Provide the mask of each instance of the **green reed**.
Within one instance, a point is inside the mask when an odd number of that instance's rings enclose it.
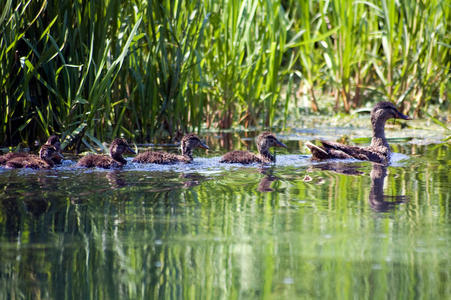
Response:
[[[429,103],[444,109],[449,108],[450,76],[450,6],[443,0],[423,2],[415,1],[299,1],[223,0],[173,1],[101,1],[95,2],[7,0],[0,12],[0,98],[2,102],[0,113],[0,143],[4,145],[30,144],[53,133],[62,135],[66,146],[77,149],[83,144],[89,147],[121,135],[136,141],[149,141],[157,139],[173,139],[188,131],[198,131],[202,128],[223,128],[279,125],[292,111],[289,107],[297,107],[299,94],[309,103],[314,111],[329,109],[330,103],[324,95],[333,94],[336,107],[348,112],[369,102],[389,99],[417,116],[428,110]]]

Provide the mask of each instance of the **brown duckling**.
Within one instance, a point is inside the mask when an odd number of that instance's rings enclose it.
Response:
[[[107,169],[114,168],[120,168],[124,166],[127,162],[122,155],[123,153],[128,152],[134,154],[136,154],[130,147],[126,140],[123,138],[115,138],[111,144],[109,150],[110,156],[103,155],[89,154],[85,156],[78,161],[77,166],[90,168],[95,167],[103,168]]]
[[[278,140],[272,133],[268,132],[262,132],[257,138],[257,147],[259,154],[255,154],[248,151],[244,151],[238,150],[229,152],[224,155],[220,160],[221,163],[239,163],[243,164],[258,163],[266,163],[275,162],[275,158],[269,151],[269,147],[282,147],[287,148],[287,146]]]
[[[57,135],[53,135],[49,137],[46,142],[45,145],[51,145],[55,147],[60,154],[61,154],[61,144],[60,139]],[[61,162],[63,158],[62,154],[61,156],[54,156],[52,159],[55,164],[61,164]]]
[[[4,165],[10,160],[16,158],[23,157],[27,157],[31,155],[30,153],[22,152],[10,152],[0,156],[0,166]],[[53,135],[49,137],[44,145],[50,145],[54,146],[61,155],[60,142],[59,137],[55,135]],[[62,155],[60,156],[56,155],[52,157],[53,162],[59,164],[57,163],[61,163],[62,157],[63,159]]]
[[[23,168],[44,169],[51,169],[54,165],[54,157],[62,157],[59,151],[54,146],[50,145],[43,145],[41,148],[38,156],[30,154],[26,156],[22,156],[16,157],[7,161],[5,165],[8,168]]]
[[[180,162],[187,163],[191,163],[193,160],[192,151],[196,148],[210,149],[207,145],[201,141],[197,135],[193,134],[187,134],[182,138],[180,147],[182,154],[180,155],[175,154],[161,151],[146,151],[142,153],[137,155],[133,160],[133,162],[144,163],[167,164],[172,164]]]
[[[385,137],[385,133],[384,129],[386,121],[391,118],[398,118],[406,120],[411,120],[411,118],[399,112],[393,104],[389,102],[378,102],[371,111],[371,120],[373,132],[373,136],[370,146],[366,147],[360,147],[344,145],[339,143],[327,141],[321,141],[322,146],[317,146],[307,142],[307,146],[312,153],[312,160],[337,159],[347,159],[351,158],[387,164],[390,160],[391,152],[389,145]]]

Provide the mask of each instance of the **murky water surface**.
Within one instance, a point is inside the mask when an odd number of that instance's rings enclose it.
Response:
[[[303,143],[313,136],[301,130],[279,135],[290,149],[277,152],[277,164],[272,166],[219,165],[218,161],[225,148],[255,149],[252,138],[243,133],[226,135],[206,134],[211,150],[208,154],[197,150],[194,164],[165,166],[129,164],[121,171],[87,170],[73,167],[75,160],[66,160],[62,166],[50,171],[16,170],[0,170],[0,299],[61,299],[192,298],[215,299],[248,298],[395,299],[418,298],[443,299],[451,296],[451,147],[449,143],[430,143],[417,136],[393,141],[392,147],[396,153],[389,168],[360,161],[312,163]]]

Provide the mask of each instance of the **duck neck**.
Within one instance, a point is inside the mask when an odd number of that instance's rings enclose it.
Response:
[[[273,162],[275,162],[275,157],[270,153],[269,148],[267,149],[259,149],[259,153],[261,157],[264,161]]]
[[[54,163],[52,159],[46,158],[41,158],[51,167],[55,166],[54,165]]]
[[[193,156],[192,154],[193,150],[188,148],[189,149],[182,149],[182,155],[191,162],[193,160]]]
[[[123,154],[113,153],[115,154],[111,153],[110,152],[111,157],[116,161],[124,165],[127,163],[127,162],[123,156],[121,155]]]
[[[371,147],[384,147],[388,149],[389,150],[390,148],[385,136],[385,131],[384,129],[386,120],[384,119],[377,119],[372,121],[373,135],[371,143]]]

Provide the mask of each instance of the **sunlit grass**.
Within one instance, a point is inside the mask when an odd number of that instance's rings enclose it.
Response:
[[[0,144],[13,145],[23,142],[30,144],[52,133],[60,134],[69,148],[94,145],[121,135],[136,141],[150,141],[156,139],[173,139],[188,131],[198,131],[203,128],[264,127],[278,125],[297,108],[297,97],[302,96],[310,105],[313,111],[331,111],[330,102],[324,102],[321,94],[331,94],[335,99],[335,109],[348,112],[353,108],[381,100],[395,101],[404,111],[419,116],[432,104],[444,109],[449,108],[451,55],[449,3],[441,0],[423,2],[413,1],[261,1],[257,0],[235,1],[105,1],[85,3],[66,1],[6,1],[0,12],[0,98],[2,102],[0,113]]]

